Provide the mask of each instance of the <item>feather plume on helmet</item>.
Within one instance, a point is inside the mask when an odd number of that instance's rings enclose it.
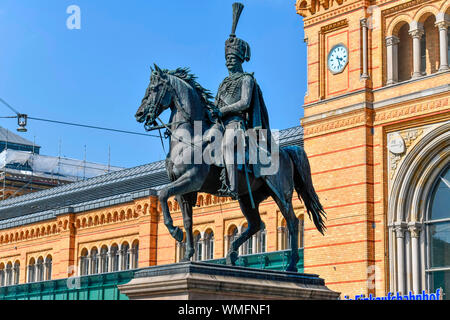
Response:
[[[225,57],[229,54],[234,54],[238,56],[242,61],[250,61],[250,48],[249,44],[245,41],[236,37],[235,33],[238,22],[244,6],[242,3],[233,3],[233,19],[232,30],[230,36],[225,43]]]

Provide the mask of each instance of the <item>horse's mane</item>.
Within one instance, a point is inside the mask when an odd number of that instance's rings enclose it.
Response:
[[[192,73],[191,73],[189,68],[178,68],[174,70],[163,70],[166,74],[172,75],[186,82],[192,86],[197,92],[200,98],[205,104],[208,107],[212,107],[214,103],[210,100],[214,98],[213,97],[210,91],[202,86],[196,81],[197,77]]]

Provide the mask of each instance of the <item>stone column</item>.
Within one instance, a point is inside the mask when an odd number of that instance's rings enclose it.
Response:
[[[362,31],[362,74],[360,75],[360,79],[362,80],[366,80],[369,78],[368,69],[368,28],[367,19],[365,18],[360,20]]]
[[[395,231],[397,246],[397,282],[397,290],[402,293],[405,293],[405,255],[404,242],[405,228],[404,224],[396,224],[394,229]]]
[[[448,17],[445,13],[439,13],[436,17],[436,27],[438,27],[439,31],[440,54],[440,64],[439,71],[445,71],[450,69],[449,67],[448,54],[448,35],[447,31],[449,24],[450,26],[450,21]]]
[[[112,272],[113,266],[114,257],[114,253],[110,250],[107,254],[109,260],[108,263],[108,272]]]
[[[387,85],[391,85],[397,83],[398,81],[398,43],[400,42],[398,37],[394,36],[388,36],[390,37],[386,37],[387,59]]]
[[[120,249],[119,252],[119,256],[118,261],[119,259],[118,267],[118,271],[121,271],[123,267],[122,268],[123,260],[123,251],[124,253],[123,249]]]
[[[413,73],[412,78],[415,79],[420,77],[423,75],[421,71],[421,39],[424,33],[423,27],[416,22],[414,22],[410,24],[410,29],[409,33],[413,39]]]
[[[420,286],[420,280],[421,276],[420,269],[420,251],[419,241],[421,229],[421,225],[417,223],[410,223],[408,227],[411,235],[411,244],[412,262],[413,290],[415,294],[419,294],[421,289]]]
[[[257,236],[257,234],[254,234],[251,239],[252,243],[252,254],[257,253],[259,252]]]
[[[199,257],[201,261],[207,260],[206,259],[206,248],[204,234],[201,234],[201,238],[199,240],[200,245],[201,243],[201,247],[202,249]]]

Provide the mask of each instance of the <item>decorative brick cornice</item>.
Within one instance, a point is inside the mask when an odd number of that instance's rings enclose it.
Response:
[[[366,112],[353,115],[348,117],[335,119],[315,125],[312,124],[308,126],[304,124],[304,134],[305,138],[332,132],[342,130],[361,125],[368,124],[371,122],[372,117],[370,112]]]
[[[406,118],[419,115],[423,113],[427,113],[431,111],[437,111],[445,109],[449,109],[449,98],[447,97],[429,101],[425,101],[417,104],[406,106],[401,106],[394,109],[391,107],[385,110],[380,110],[375,112],[374,124],[379,124],[389,122]]]
[[[430,0],[414,0],[406,2],[402,1],[398,1],[401,3],[399,5],[392,7],[389,8],[385,10],[382,11],[383,15],[397,14],[400,12],[404,10],[410,9],[412,7],[417,6],[423,3],[430,2]]]
[[[304,26],[307,27],[319,22],[326,20],[351,11],[370,6],[370,1],[368,0],[355,1],[347,0],[336,0],[332,1],[324,0],[297,0],[296,5],[296,9],[298,14],[304,17]]]
[[[344,19],[330,24],[324,25],[326,26],[321,27],[321,33],[326,33],[340,29],[348,26],[348,19]]]

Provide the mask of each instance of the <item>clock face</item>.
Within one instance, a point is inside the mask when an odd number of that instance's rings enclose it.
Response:
[[[348,51],[345,45],[341,44],[338,44],[331,49],[328,56],[328,69],[334,74],[336,74],[342,72],[345,68],[348,62]]]

